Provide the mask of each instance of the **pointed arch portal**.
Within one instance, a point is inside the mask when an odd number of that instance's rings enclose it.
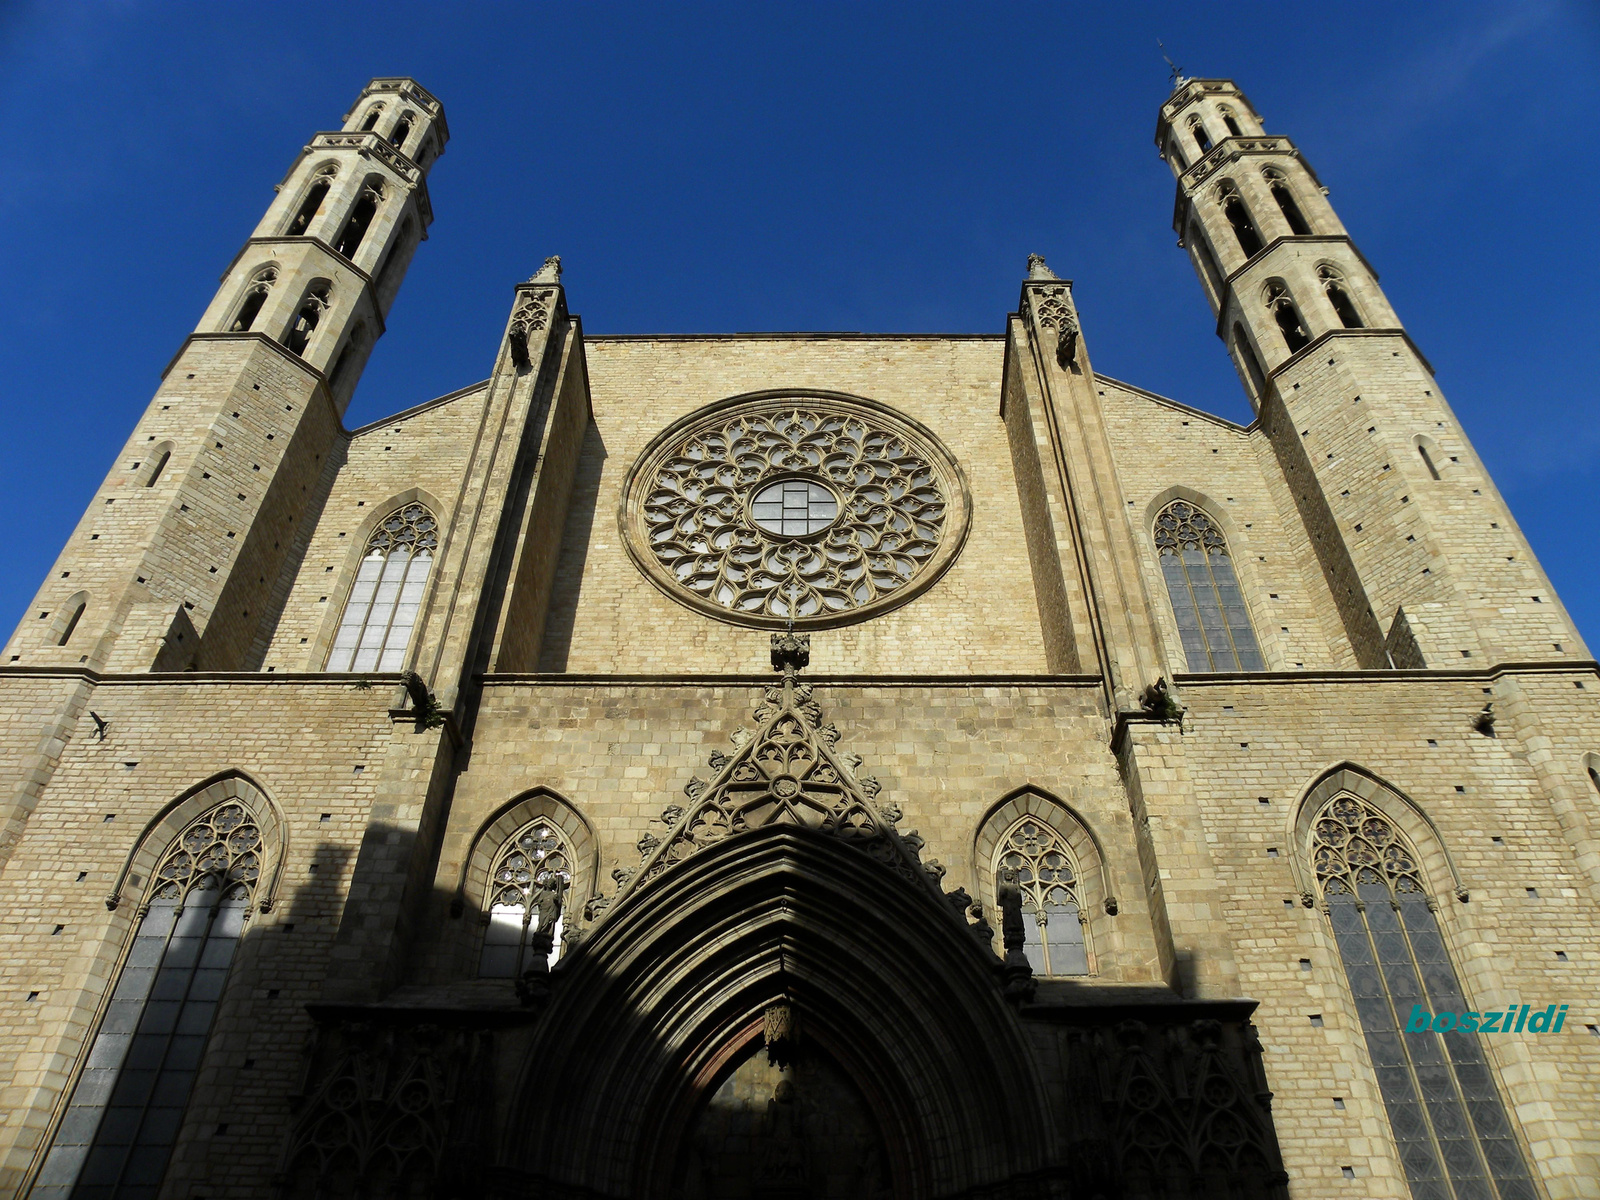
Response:
[[[836,838],[787,825],[732,836],[627,897],[562,967],[516,1094],[500,1161],[531,1188],[585,1187],[603,1195],[668,1196],[695,1146],[696,1122],[717,1091],[762,1046],[767,1009],[787,1004],[794,1020],[797,1061],[793,1102],[777,1097],[768,1118],[779,1144],[795,1134],[786,1107],[806,1108],[807,1061],[834,1092],[854,1090],[876,1119],[889,1195],[939,1196],[1026,1176],[1055,1158],[1045,1099],[1019,1023],[1005,1004],[983,951],[925,895]]]

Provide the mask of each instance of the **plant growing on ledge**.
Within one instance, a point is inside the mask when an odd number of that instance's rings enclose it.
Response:
[[[1167,683],[1163,677],[1158,679],[1141,694],[1140,701],[1144,716],[1164,723],[1177,723],[1181,724],[1185,711],[1170,694]]]

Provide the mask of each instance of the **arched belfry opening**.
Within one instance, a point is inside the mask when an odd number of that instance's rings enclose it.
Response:
[[[584,1187],[606,1196],[704,1195],[937,1196],[1022,1178],[1054,1157],[1040,1084],[1019,1023],[996,982],[997,958],[980,947],[953,910],[837,837],[785,823],[728,837],[624,897],[555,974],[553,996],[525,1061],[502,1149],[502,1168],[531,1187]]]

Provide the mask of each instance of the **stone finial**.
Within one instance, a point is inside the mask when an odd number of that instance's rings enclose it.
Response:
[[[562,269],[560,255],[547,257],[539,271],[529,278],[528,283],[560,283]]]
[[[1031,253],[1028,257],[1028,280],[1055,280],[1059,278],[1048,266],[1043,256]]]

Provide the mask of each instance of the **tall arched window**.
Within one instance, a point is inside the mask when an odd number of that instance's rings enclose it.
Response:
[[[382,181],[374,177],[366,181],[335,246],[336,251],[348,259],[353,260],[384,197],[384,191]]]
[[[1266,382],[1263,370],[1245,331],[1242,324],[1236,322],[1233,327],[1233,343],[1249,377],[1258,398],[1264,398]]]
[[[331,285],[325,281],[316,281],[308,289],[284,337],[284,343],[294,354],[303,355],[323,315],[329,306],[331,297]]]
[[[1220,187],[1217,194],[1218,202],[1234,231],[1242,250],[1248,259],[1262,250],[1263,243],[1252,219],[1234,184],[1227,180]]]
[[[1402,1164],[1414,1196],[1458,1200],[1533,1200],[1536,1195],[1476,1032],[1456,1028],[1456,1015],[1468,1010],[1413,849],[1379,808],[1346,792],[1330,800],[1314,821],[1309,848],[1317,881],[1345,970]],[[1418,1011],[1452,1015],[1430,1023],[1429,1030],[1416,1029]]]
[[[1154,536],[1189,671],[1196,672],[1265,670],[1223,533],[1202,509],[1186,501],[1176,500],[1165,506],[1155,520]]]
[[[258,271],[248,284],[235,318],[229,327],[229,332],[245,332],[251,329],[278,277],[277,267],[269,266]]]
[[[1263,176],[1267,183],[1271,192],[1292,232],[1297,235],[1306,236],[1311,233],[1310,227],[1297,205],[1287,180],[1283,173],[1275,168],[1268,167],[1263,169]]]
[[[427,507],[413,502],[390,514],[372,535],[348,599],[328,662],[329,671],[400,671],[417,617],[437,544],[437,522]]]
[[[556,876],[563,890],[571,888],[574,858],[571,847],[553,822],[540,818],[517,831],[503,844],[491,867],[487,897],[488,924],[480,957],[479,976],[489,978],[517,978],[525,971],[530,935],[538,931],[535,894]],[[559,959],[565,917],[557,917],[552,933],[553,939],[548,961],[551,966]]]
[[[1202,155],[1208,152],[1212,146],[1211,140],[1200,118],[1196,116],[1191,118],[1189,122],[1189,130],[1191,135]]]
[[[1309,344],[1311,340],[1298,311],[1284,284],[1280,281],[1269,282],[1264,291],[1264,301],[1281,331],[1289,351],[1294,354]]]
[[[1076,870],[1066,841],[1055,829],[1031,815],[1018,822],[1001,842],[996,852],[995,878],[1012,871],[1021,890],[1024,915],[1025,952],[1035,974],[1061,976],[1089,974],[1085,918],[1080,905]]]
[[[1242,131],[1232,110],[1226,106],[1220,106],[1219,111],[1229,134],[1236,137],[1242,136]]]
[[[361,127],[361,131],[372,131],[376,126],[382,114],[384,107],[381,103],[370,109]]]
[[[1348,288],[1341,273],[1333,266],[1325,264],[1318,268],[1318,276],[1332,306],[1344,327],[1354,329],[1363,328],[1364,324],[1349,293]]]
[[[232,800],[212,808],[191,822],[166,851],[152,877],[142,916],[84,1068],[31,1195],[36,1200],[155,1197],[179,1130],[261,869],[262,837],[252,812]]]
[[[402,150],[411,132],[415,117],[414,113],[407,111],[401,115],[388,139],[391,145]]]
[[[321,206],[329,191],[338,171],[337,164],[328,164],[317,171],[299,209],[285,231],[286,236],[299,236],[305,234],[312,221],[320,210]]]
[[[1223,291],[1223,276],[1210,249],[1204,233],[1198,222],[1192,222],[1189,228],[1188,240],[1195,247],[1195,253],[1220,304]]]

